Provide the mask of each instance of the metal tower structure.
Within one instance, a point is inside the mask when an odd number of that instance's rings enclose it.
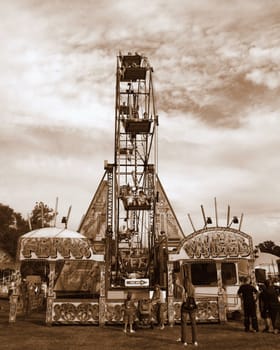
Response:
[[[153,70],[146,57],[137,53],[124,55],[120,53],[117,57],[116,72],[114,158],[112,163],[105,162],[105,173],[83,218],[78,231],[90,239],[95,252],[103,256],[105,264],[105,269],[101,279],[106,281],[104,288],[106,293],[112,289],[140,288],[150,290],[156,283],[166,290],[167,286],[167,269],[168,251],[176,247],[179,241],[184,238],[184,234],[157,174],[157,139],[158,117],[156,111],[155,96],[153,86]]]
[[[155,273],[156,243],[155,213],[157,196],[156,187],[157,151],[157,133],[158,119],[156,112],[152,79],[153,70],[145,56],[129,53],[125,55],[119,54],[117,58],[116,79],[115,124],[115,135],[114,164],[106,164],[108,188],[107,204],[106,256],[108,280],[110,287],[141,287],[154,285],[156,279]]]

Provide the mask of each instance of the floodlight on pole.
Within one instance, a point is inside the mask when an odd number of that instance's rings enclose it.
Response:
[[[207,217],[206,220],[204,227],[204,228],[208,228],[207,227],[208,224],[212,224],[212,218],[211,217]]]
[[[227,227],[229,227],[233,224],[238,224],[239,222],[239,220],[237,216],[233,216],[231,221],[228,225]]]

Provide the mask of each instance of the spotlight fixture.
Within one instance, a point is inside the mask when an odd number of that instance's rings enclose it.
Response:
[[[212,224],[212,220],[211,217],[207,217],[205,221],[204,229],[205,227],[206,229],[208,224]]]
[[[229,227],[233,224],[238,224],[239,222],[239,220],[237,216],[233,216],[231,221],[229,225],[227,226]]]
[[[211,217],[207,217],[206,223],[208,224],[212,224],[212,220]]]

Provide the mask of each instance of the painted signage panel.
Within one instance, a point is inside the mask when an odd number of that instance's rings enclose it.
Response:
[[[21,241],[20,260],[31,259],[45,259],[49,260],[66,259],[90,259],[92,256],[92,252],[90,247],[87,241],[79,238],[26,238]]]
[[[252,252],[252,248],[250,243],[248,239],[239,234],[234,232],[218,231],[213,231],[211,232],[205,232],[191,238],[186,241],[183,247],[189,258],[226,258],[249,257]]]

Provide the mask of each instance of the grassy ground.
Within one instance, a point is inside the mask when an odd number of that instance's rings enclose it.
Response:
[[[2,308],[0,312],[0,350],[17,350],[21,349],[25,350],[49,350],[53,349],[60,350],[110,350],[137,350],[152,349],[177,350],[185,348],[181,343],[176,343],[176,339],[180,336],[180,325],[172,327],[166,326],[164,330],[156,329],[138,329],[134,334],[124,334],[121,326],[107,326],[103,327],[93,326],[55,326],[49,327],[44,324],[44,315],[37,313],[32,314],[29,319],[25,320],[19,317],[16,323],[11,326],[8,322],[8,316],[6,308]],[[244,333],[242,322],[228,322],[225,324],[198,324],[198,349],[213,350],[221,349],[226,350],[240,349],[249,350],[265,350],[263,349],[275,350],[280,349],[280,335],[269,334],[260,332],[258,333]],[[186,348],[195,349],[191,344]]]

